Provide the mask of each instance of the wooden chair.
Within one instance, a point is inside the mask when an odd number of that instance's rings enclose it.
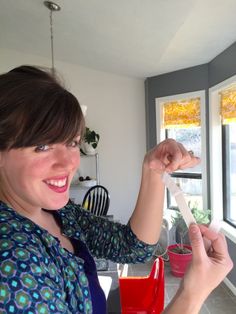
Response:
[[[98,216],[106,216],[109,208],[110,202],[110,196],[108,191],[104,186],[100,185],[95,185],[90,188],[86,193],[83,199],[82,206],[84,208],[88,210],[92,213]]]

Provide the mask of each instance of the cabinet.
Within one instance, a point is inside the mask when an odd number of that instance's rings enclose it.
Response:
[[[100,184],[99,160],[99,156],[97,152],[96,154],[92,155],[81,155],[81,161],[80,166],[78,170],[73,179],[72,183],[70,187],[70,199],[76,203],[77,204],[81,204],[83,200],[85,194],[91,186],[98,184]],[[88,176],[93,180],[88,180],[80,182],[79,179],[80,175],[84,177]]]

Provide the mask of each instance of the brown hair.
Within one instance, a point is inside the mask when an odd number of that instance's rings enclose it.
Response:
[[[83,133],[85,122],[79,103],[75,96],[59,84],[60,83],[46,71],[36,67],[30,66],[20,66],[4,74],[0,75],[0,150],[8,150],[12,148],[20,148],[33,146],[43,144],[49,144],[63,142],[70,142],[77,136]]]

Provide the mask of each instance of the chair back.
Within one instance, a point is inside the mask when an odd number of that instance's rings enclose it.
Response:
[[[82,206],[83,207],[88,210],[95,215],[100,216],[106,216],[109,208],[110,202],[110,196],[108,191],[104,186],[100,185],[96,185],[92,187],[86,192],[86,193],[83,199]]]
[[[155,260],[150,273],[147,277],[119,277],[120,293],[122,314],[146,313],[161,314],[164,308],[164,261],[160,257]]]

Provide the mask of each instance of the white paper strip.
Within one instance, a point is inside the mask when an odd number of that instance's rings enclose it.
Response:
[[[196,223],[196,221],[190,209],[187,204],[182,191],[175,183],[171,176],[167,173],[165,172],[163,175],[163,181],[170,192],[175,198],[176,202],[183,217],[185,222],[188,227],[192,223]]]
[[[196,223],[196,221],[191,211],[191,210],[187,204],[183,194],[183,192],[176,184],[172,178],[169,174],[165,172],[163,175],[163,181],[166,186],[169,190],[171,194],[175,197],[176,202],[188,228],[191,223]],[[216,220],[212,220],[212,221],[209,226],[209,230],[210,229],[217,233],[219,232],[221,227],[220,222]]]

